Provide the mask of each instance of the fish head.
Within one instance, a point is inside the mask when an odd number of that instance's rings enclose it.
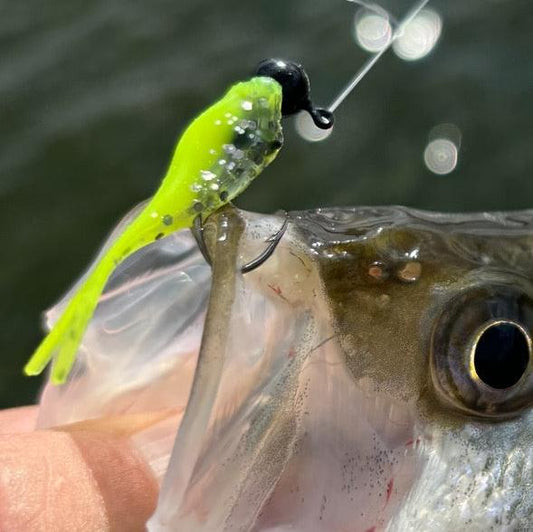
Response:
[[[531,335],[533,331],[533,296],[530,221],[519,216],[452,216],[389,208],[385,209],[362,209],[314,213],[315,222],[330,234],[330,238],[319,238],[322,257],[321,276],[338,340],[339,355],[354,387],[366,391],[360,405],[353,404],[353,411],[373,426],[367,436],[385,446],[392,466],[375,470],[377,448],[359,460],[359,474],[354,475],[361,507],[374,508],[374,514],[354,529],[428,530],[526,528],[533,511],[530,489],[533,473],[531,460],[533,379],[531,368]],[[358,475],[365,479],[366,487],[357,480]],[[380,500],[387,503],[380,509]]]
[[[153,530],[274,530],[329,531],[526,529],[533,513],[532,420],[533,246],[531,213],[453,215],[435,214],[401,208],[347,208],[291,213],[288,230],[273,256],[257,270],[244,276],[235,273],[237,266],[258,251],[283,220],[240,214],[246,228],[234,249],[225,236],[235,214],[219,214],[217,237],[213,239],[214,273],[211,300],[193,389],[163,487],[157,512],[150,523]]]

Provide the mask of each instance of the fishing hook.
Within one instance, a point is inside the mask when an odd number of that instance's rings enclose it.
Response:
[[[268,244],[267,246],[257,257],[240,267],[241,274],[249,273],[263,264],[271,257],[287,229],[289,220],[289,215],[287,211],[283,211],[284,215],[284,221],[280,229],[266,240]],[[194,219],[191,231],[206,262],[211,266],[212,262],[211,257],[204,238],[203,231],[204,227],[202,221],[201,215],[199,215]]]

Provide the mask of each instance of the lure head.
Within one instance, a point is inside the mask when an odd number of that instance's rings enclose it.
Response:
[[[195,119],[183,134],[177,147],[166,178],[169,189],[165,195],[171,198],[179,197],[184,204],[188,204],[185,210],[187,226],[198,215],[205,218],[244,191],[254,178],[258,176],[275,158],[283,143],[281,120],[282,88],[273,78],[256,77],[233,85],[224,96]]]
[[[271,59],[261,62],[254,77],[249,80],[235,84],[222,98],[203,113],[193,122],[182,136],[169,170],[169,175],[174,176],[169,182],[170,186],[169,197],[178,196],[189,205],[186,211],[186,224],[199,215],[204,218],[243,192],[254,178],[258,176],[275,158],[283,143],[282,117],[304,110],[310,113],[316,125],[324,129],[332,127],[333,117],[329,111],[315,108],[310,101],[309,79],[303,68],[294,62]],[[180,185],[174,188],[173,183]]]
[[[268,59],[261,62],[258,66],[256,74],[259,76],[269,77],[277,81],[282,86],[282,112],[283,116],[291,115],[303,110],[309,112],[316,126],[322,129],[330,129],[333,125],[333,115],[330,111],[323,109],[314,107],[310,99],[310,83],[308,75],[300,64],[291,61],[287,61],[279,59]]]

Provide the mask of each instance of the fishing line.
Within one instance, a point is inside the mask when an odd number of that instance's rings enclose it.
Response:
[[[407,26],[427,4],[430,0],[421,0],[409,11],[393,33],[388,43],[381,50],[370,57],[353,78],[339,94],[330,105],[327,110],[332,113],[337,109],[340,105],[372,68],[381,57],[392,45],[397,38],[400,37]],[[353,3],[358,4],[381,15],[385,12],[378,6],[367,4],[367,2],[356,0],[347,0]]]

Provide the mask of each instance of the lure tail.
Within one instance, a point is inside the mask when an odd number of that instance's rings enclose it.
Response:
[[[330,127],[332,122],[324,121],[328,113],[318,113],[310,104],[308,79],[299,65],[273,61],[267,72],[260,72],[249,81],[236,84],[228,93],[191,123],[182,136],[176,148],[167,173],[153,198],[104,254],[67,306],[63,314],[26,365],[25,372],[29,375],[39,374],[54,356],[55,360],[52,368],[51,381],[55,384],[63,383],[71,370],[77,350],[109,276],[118,264],[137,249],[173,232],[190,226],[198,215],[203,219],[242,192],[249,184],[275,157],[281,146],[282,90],[289,95],[284,102],[290,115],[300,108],[304,108]],[[292,69],[290,76],[278,72],[281,81],[290,80],[285,90],[274,78],[267,75],[276,64],[278,69]]]
[[[25,366],[24,371],[27,375],[39,375],[54,356],[55,357],[51,374],[51,380],[54,385],[64,383],[73,365],[77,352],[85,331],[97,305],[99,298],[107,280],[112,272],[114,265],[107,254],[99,263],[70,301],[59,319]]]
[[[69,302],[63,313],[50,332],[36,350],[24,368],[24,372],[29,376],[40,374],[53,357],[54,359],[51,375],[52,384],[60,384],[64,383],[71,369],[86,329],[97,305],[100,297],[111,274],[118,264],[135,251],[162,235],[161,226],[169,233],[187,226],[188,220],[177,219],[169,226],[160,220],[153,217],[152,213],[160,206],[154,198],[131,223],[105,253]]]

